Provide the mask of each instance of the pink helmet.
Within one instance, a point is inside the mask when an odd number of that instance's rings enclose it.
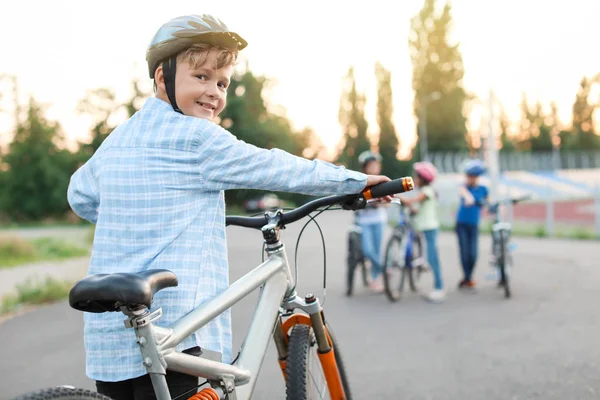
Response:
[[[415,163],[413,167],[416,174],[420,176],[424,180],[428,183],[431,183],[436,178],[437,174],[437,170],[435,166],[431,163],[427,161],[419,162]]]

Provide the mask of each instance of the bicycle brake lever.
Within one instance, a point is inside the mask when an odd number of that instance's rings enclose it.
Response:
[[[342,208],[346,210],[350,210],[354,211],[359,209],[363,209],[367,206],[367,201],[364,196],[359,196],[355,198],[346,202],[340,204]]]

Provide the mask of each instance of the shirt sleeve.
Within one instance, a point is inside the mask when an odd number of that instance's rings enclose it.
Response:
[[[421,190],[427,197],[429,200],[434,198],[435,196],[435,192],[432,186],[426,185],[428,186],[424,186]]]
[[[358,193],[365,188],[367,179],[366,175],[355,171],[351,171],[342,166],[338,166],[319,160],[308,160],[277,149],[267,150],[245,143],[218,125],[207,121],[202,121],[200,139],[198,147],[198,158],[201,177],[207,190],[250,189],[257,189],[299,193],[315,195],[344,194]]]
[[[98,215],[99,197],[97,182],[92,170],[94,159],[93,156],[71,176],[70,182],[68,187],[67,196],[69,204],[72,209],[78,216],[91,222],[96,223]]]

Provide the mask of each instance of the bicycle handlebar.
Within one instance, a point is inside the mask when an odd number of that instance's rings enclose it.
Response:
[[[497,206],[495,205],[510,203],[508,202],[515,204],[522,201],[529,200],[531,197],[532,196],[528,194],[517,198],[510,198],[497,201],[491,204],[493,206]]]
[[[411,177],[404,177],[398,179],[372,186],[357,194],[345,195],[335,195],[319,198],[311,201],[293,210],[285,213],[281,210],[280,219],[280,224],[284,225],[295,222],[307,216],[321,207],[331,206],[337,204],[342,205],[343,208],[351,210],[362,208],[366,205],[366,201],[372,199],[409,191],[414,189],[414,183]],[[226,216],[226,226],[232,225],[236,226],[259,229],[268,223],[265,215],[256,217],[234,216]]]

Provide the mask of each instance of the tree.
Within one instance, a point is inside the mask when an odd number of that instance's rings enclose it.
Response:
[[[518,150],[523,151],[531,151],[531,139],[534,134],[534,129],[535,115],[531,111],[526,94],[522,92],[522,98],[520,106],[521,110],[521,118],[519,124],[519,132],[517,138],[516,146]]]
[[[91,130],[91,134],[92,140],[88,143],[80,144],[80,154],[84,161],[92,155],[100,146],[106,138],[116,127],[119,121],[125,117],[131,117],[141,108],[143,100],[151,94],[140,89],[139,80],[136,79],[132,81],[132,95],[128,100],[121,104],[116,100],[116,96],[113,90],[105,88],[96,89],[88,92],[85,98],[80,101],[78,107],[78,113],[91,115],[94,119],[94,124]]]
[[[43,108],[30,97],[26,120],[18,122],[13,140],[10,145],[8,154],[3,158],[7,170],[4,174],[2,190],[0,194],[0,209],[13,219],[24,220],[35,220],[50,216],[60,216],[68,210],[67,191],[70,175],[76,167],[72,154],[66,150],[58,149],[57,144],[62,138],[60,125],[55,122],[47,121],[43,115]]]
[[[533,115],[534,133],[530,138],[531,144],[531,151],[547,152],[552,151],[553,147],[552,136],[553,131],[552,120],[552,116],[546,116],[543,110],[542,104],[538,101]]]
[[[270,149],[275,147],[300,156],[309,146],[318,142],[315,138],[312,129],[308,128],[300,132],[295,132],[290,121],[285,117],[285,112],[281,107],[279,113],[270,112],[268,103],[264,98],[263,93],[271,82],[264,77],[255,75],[248,69],[244,72],[233,76],[228,91],[227,105],[221,115],[220,124],[239,139],[259,147]]]
[[[392,177],[399,175],[400,164],[397,158],[397,154],[399,149],[399,140],[392,120],[393,110],[393,100],[391,84],[391,73],[387,70],[378,62],[375,67],[375,72],[377,80],[378,95],[377,106],[377,119],[380,131],[378,141],[379,152],[382,156],[382,174]]]
[[[228,89],[228,96],[227,105],[221,115],[220,124],[239,139],[247,143],[263,148],[278,148],[299,156],[316,156],[321,145],[313,130],[308,128],[296,133],[282,109],[277,113],[269,111],[269,105],[262,94],[271,82],[264,77],[255,75],[247,68],[244,72],[238,73],[233,76]],[[247,198],[258,195],[259,191],[245,190],[231,190],[226,192],[227,202],[239,204]],[[280,193],[279,196],[290,201],[299,202],[305,200],[307,196],[285,193]]]
[[[421,120],[422,108],[426,107],[426,121],[428,147],[430,151],[458,151],[467,149],[466,134],[466,120],[463,110],[467,95],[462,85],[464,70],[462,56],[458,48],[459,44],[450,44],[449,37],[452,26],[451,5],[445,4],[440,15],[436,15],[436,0],[425,0],[422,9],[411,21],[411,32],[409,40],[410,49],[413,66],[413,89],[415,93],[414,108],[415,115]],[[431,100],[432,93],[439,93],[439,100]]]
[[[510,122],[503,106],[501,110],[499,118],[500,130],[501,152],[509,153],[510,152],[514,152],[516,148],[514,143],[512,139],[510,138],[509,133]]]
[[[354,75],[354,68],[350,67],[346,76],[344,79],[343,90],[340,101],[339,116],[339,121],[343,130],[343,146],[337,157],[337,162],[345,165],[348,169],[359,170],[358,156],[361,152],[371,149],[371,144],[367,136],[368,124],[364,114],[365,102],[366,102],[365,95],[357,91],[356,82]]]
[[[115,126],[113,125],[114,121],[110,121],[113,115],[119,108],[114,91],[104,88],[100,88],[89,92],[85,98],[81,100],[78,106],[78,111],[83,114],[87,114],[92,115],[95,121],[91,131],[91,141],[80,145],[80,151],[85,159],[91,157],[110,133],[114,130]]]
[[[599,105],[596,103],[590,103],[589,98],[593,85],[600,83],[600,74],[590,79],[586,77],[582,78],[579,89],[574,102],[572,110],[572,132],[574,136],[571,141],[570,146],[578,150],[600,149],[600,140],[594,129],[593,113]]]

